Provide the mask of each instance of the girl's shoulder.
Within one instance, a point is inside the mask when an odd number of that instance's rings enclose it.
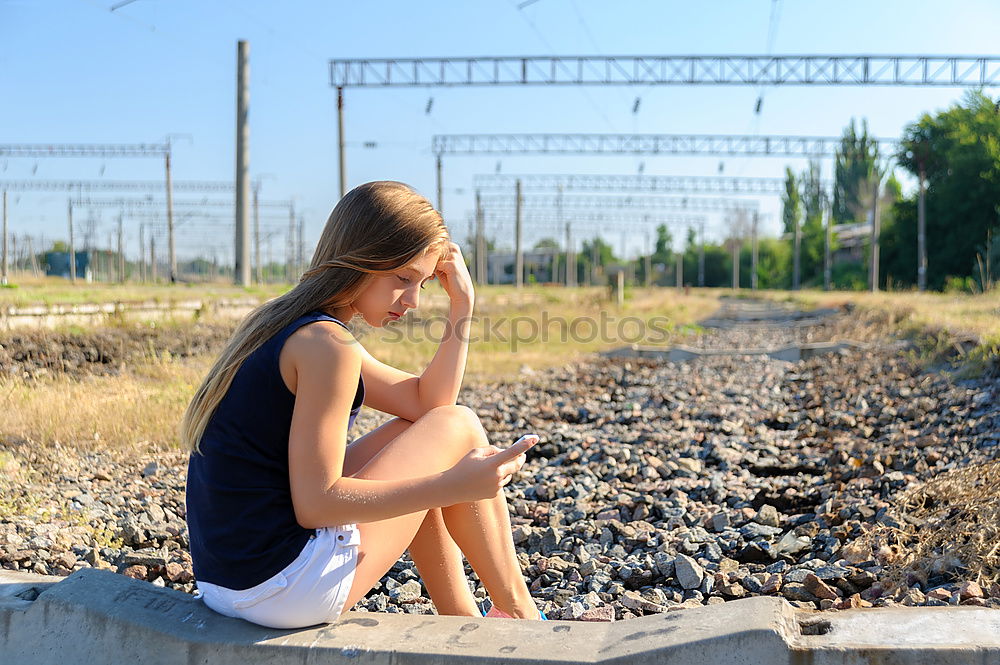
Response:
[[[284,347],[295,355],[315,356],[320,355],[328,357],[331,353],[336,357],[349,357],[361,355],[360,344],[347,327],[340,321],[328,318],[305,322],[289,335]]]

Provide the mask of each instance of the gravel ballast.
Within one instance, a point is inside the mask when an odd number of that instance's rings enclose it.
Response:
[[[736,326],[709,331],[696,342],[710,348],[750,348],[848,335],[873,345],[791,363],[760,356],[718,355],[676,364],[661,360],[591,357],[556,369],[524,372],[506,382],[466,387],[460,400],[476,410],[495,444],[506,445],[528,431],[542,436],[518,478],[506,488],[518,557],[534,597],[550,618],[597,620],[621,619],[759,595],[781,596],[798,607],[817,609],[877,606],[958,604],[1000,607],[1000,585],[969,578],[968,563],[944,552],[928,573],[890,577],[894,553],[874,545],[869,532],[903,527],[894,497],[948,471],[1000,459],[1000,409],[996,379],[951,380],[945,373],[924,372],[856,313],[843,313],[808,328]],[[185,453],[132,454],[6,441],[0,449],[0,566],[62,576],[82,567],[100,567],[188,592],[194,591],[184,514]],[[405,556],[356,609],[425,614],[434,610],[413,565]],[[385,419],[365,409],[352,432],[361,435]],[[486,597],[473,575],[474,593]]]

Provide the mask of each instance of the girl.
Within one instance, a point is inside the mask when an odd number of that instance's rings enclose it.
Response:
[[[181,428],[182,439],[191,449],[187,487],[187,517],[194,573],[206,604],[220,613],[274,628],[295,628],[333,621],[364,597],[407,548],[440,614],[480,616],[463,571],[463,553],[491,595],[495,615],[539,619],[515,555],[503,487],[520,468],[538,436],[525,436],[505,451],[491,445],[473,411],[455,404],[465,369],[474,290],[458,246],[450,242],[441,216],[428,201],[403,183],[383,181],[358,186],[339,202],[328,219],[309,268],[294,289],[259,307],[242,322],[189,404]],[[450,331],[420,377],[386,365],[371,357],[344,325],[356,315],[378,328],[418,306],[419,289],[436,277],[450,298]],[[397,417],[346,446],[347,434],[362,404]]]

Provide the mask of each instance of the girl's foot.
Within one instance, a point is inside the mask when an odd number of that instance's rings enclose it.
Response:
[[[492,606],[490,610],[484,616],[488,618],[515,618],[495,606]],[[544,613],[540,611],[538,611],[539,616],[538,619],[547,621],[548,620]]]

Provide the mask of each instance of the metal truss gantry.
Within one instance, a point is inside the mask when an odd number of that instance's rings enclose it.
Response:
[[[164,188],[166,197],[165,204],[168,220],[169,235],[168,244],[170,283],[176,282],[176,257],[172,218],[171,145],[169,139],[164,144],[0,144],[0,156],[19,158],[55,158],[59,157],[76,158],[130,158],[159,157],[164,159],[165,173]],[[76,280],[75,261],[70,260],[70,276],[72,282]],[[3,282],[6,283],[6,252],[4,249],[4,259]],[[70,252],[74,251],[71,241]]]
[[[988,87],[1000,85],[1000,55],[862,55],[661,55],[639,56],[504,56],[424,58],[334,59],[329,61],[330,84],[337,89],[339,172],[341,197],[346,193],[344,122],[344,89],[348,87],[372,88],[529,85],[548,86],[557,85],[782,85]],[[438,176],[437,205],[443,211],[441,179],[441,153],[436,153]],[[877,256],[877,231],[873,236],[873,257]],[[918,261],[921,270],[927,264],[922,254]],[[830,284],[828,269],[824,278],[826,289]],[[877,291],[877,279],[872,279],[872,289]]]
[[[116,207],[126,209],[139,209],[154,208],[162,206],[162,202],[144,198],[134,199],[88,199],[78,198],[73,201],[75,206],[84,207]],[[235,208],[234,202],[221,200],[200,199],[202,200],[177,200],[172,203],[176,207]],[[294,201],[258,201],[257,205],[261,208],[277,208],[288,209],[294,207]]]
[[[522,218],[523,223],[538,224],[562,224],[571,223],[574,227],[579,223],[604,224],[598,227],[609,231],[607,224],[646,224],[651,225],[660,223],[681,224],[701,223],[705,220],[705,215],[658,215],[654,212],[641,213],[628,210],[609,210],[575,209],[570,211],[559,212],[554,210],[527,211]],[[517,221],[510,210],[494,209],[483,209],[483,219],[488,224],[508,224]]]
[[[722,198],[642,196],[584,195],[576,194],[565,196],[545,194],[521,196],[521,208],[525,210],[578,210],[583,209],[596,211],[622,209],[675,210],[684,210],[693,212],[752,210],[759,208],[756,200]],[[519,207],[516,195],[500,195],[494,194],[481,197],[481,204],[484,210],[512,210]]]
[[[523,191],[559,191],[669,193],[749,195],[781,195],[785,193],[785,182],[783,178],[707,176],[569,174],[476,174],[473,179],[473,189],[481,192],[504,191],[514,191],[517,181],[521,181]]]
[[[68,192],[93,191],[162,191],[164,186],[162,182],[155,181],[101,180],[84,180],[80,181],[62,180],[14,180],[4,181],[0,180],[0,190],[17,191],[64,191]],[[172,183],[172,188],[177,191],[223,193],[232,193],[235,189],[233,183],[222,181],[177,181]]]
[[[833,156],[842,144],[842,137],[793,136],[777,135],[711,135],[659,134],[572,134],[526,133],[522,134],[469,134],[435,135],[432,139],[432,151],[438,158],[446,154],[575,154],[687,155],[780,156],[818,158]],[[896,139],[874,139],[881,146],[888,146],[895,150],[900,143]]]
[[[330,85],[334,87],[425,87],[527,85],[845,85],[979,87],[1000,85],[1000,56],[948,55],[650,55],[646,56],[502,56],[423,58],[333,59],[329,61]]]
[[[170,143],[162,144],[0,144],[0,157],[22,157],[26,158],[55,157],[114,157],[112,158],[163,156],[170,154]]]

